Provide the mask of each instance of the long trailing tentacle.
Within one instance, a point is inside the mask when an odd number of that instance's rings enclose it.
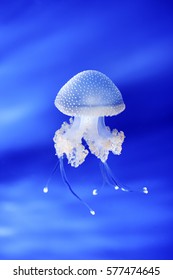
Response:
[[[127,187],[121,187],[121,184],[118,183],[113,174],[107,162],[102,162],[101,160],[100,165],[100,167],[103,179],[103,183],[101,189],[100,187],[100,191],[106,183],[107,184],[113,186],[115,190],[120,190],[126,192],[135,192],[135,191]],[[143,187],[141,191],[137,191],[137,192],[141,192],[145,194],[148,194],[148,189],[145,187]],[[98,193],[98,190],[94,189],[93,192],[94,195]]]
[[[116,181],[114,176],[113,175],[111,170],[106,162],[102,163],[104,162],[100,162],[100,167],[103,178],[107,183],[115,186],[119,186],[118,185],[117,181]]]
[[[103,168],[103,163],[101,160],[99,165],[103,180],[101,187],[98,188],[93,190],[92,194],[95,195],[97,195],[105,186],[107,183],[108,185],[112,184],[110,181],[110,179],[107,175],[105,171],[106,171],[104,167]]]
[[[61,175],[65,184],[66,184],[72,194],[83,204],[87,207],[90,212],[90,214],[95,215],[95,211],[82,199],[75,193],[70,184],[67,178],[66,173],[64,167],[63,161],[63,157],[60,157],[59,159],[60,165],[60,169]]]
[[[103,162],[105,163],[102,163],[102,167],[104,171],[105,175],[105,176],[107,179],[108,184],[113,185],[116,190],[120,189],[120,190],[128,192],[134,192],[131,189],[122,187],[120,185],[115,178],[107,162]]]
[[[109,167],[107,163],[100,161],[100,170],[102,175],[103,181],[103,182],[100,188],[96,189],[93,190],[93,195],[97,195],[105,186],[107,184],[113,186],[114,186],[115,189],[119,189],[118,184],[113,175],[110,168]]]
[[[48,179],[46,184],[43,189],[43,192],[46,193],[48,192],[48,187],[51,180],[57,169],[59,165],[59,161],[57,161]]]

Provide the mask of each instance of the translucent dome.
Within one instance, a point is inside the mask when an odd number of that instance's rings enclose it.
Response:
[[[121,93],[111,80],[107,76],[100,72],[93,70],[88,70],[79,73],[70,79],[60,90],[56,98],[55,102],[55,106],[63,113],[70,116],[80,116],[84,115],[103,116],[111,116],[116,115],[120,113],[125,109],[125,105],[123,101]]]

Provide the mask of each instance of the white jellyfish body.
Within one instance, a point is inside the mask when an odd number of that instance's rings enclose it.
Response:
[[[120,91],[108,77],[100,72],[93,70],[87,70],[89,71],[84,71],[78,74],[68,81],[60,90],[55,101],[55,106],[63,113],[72,117],[69,124],[64,122],[59,130],[56,131],[54,138],[56,154],[59,158],[65,154],[68,160],[68,162],[71,166],[76,167],[83,163],[89,151],[103,162],[107,160],[110,151],[118,155],[121,153],[122,148],[122,144],[124,140],[124,134],[122,131],[118,132],[115,128],[111,133],[110,127],[105,126],[104,117],[117,115],[123,111],[125,107]],[[87,149],[82,143],[83,138],[89,147]]]
[[[94,70],[88,70],[79,73],[72,78],[61,88],[56,97],[55,101],[55,105],[62,113],[71,117],[69,123],[64,122],[59,130],[57,130],[53,139],[55,144],[56,155],[58,156],[60,164],[60,169],[63,180],[74,196],[82,202],[89,210],[93,216],[96,212],[74,192],[68,180],[64,169],[63,160],[64,154],[68,160],[68,163],[73,167],[77,167],[83,163],[89,152],[96,156],[100,160],[101,166],[101,171],[103,179],[102,187],[106,184],[113,186],[115,190],[119,190],[131,192],[128,188],[120,186],[115,179],[107,162],[109,151],[116,155],[120,155],[122,148],[122,144],[125,137],[122,131],[118,132],[115,128],[111,131],[109,127],[105,125],[104,118],[108,116],[114,116],[120,113],[126,108],[122,98],[120,91],[108,77],[102,73]],[[93,190],[93,195],[98,195],[98,189]],[[146,187],[141,191],[146,194],[148,191]],[[87,145],[83,146],[83,139]]]

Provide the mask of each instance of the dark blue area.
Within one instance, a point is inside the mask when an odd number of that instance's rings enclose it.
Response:
[[[1,1],[0,6],[0,156],[0,259],[173,259],[173,226],[172,143],[173,97],[172,93],[173,39],[172,31],[173,21],[173,7],[170,1],[46,1],[42,0],[26,1]],[[65,164],[67,175],[75,191],[90,204],[96,212],[96,216],[91,216],[83,205],[73,197],[64,184],[58,170],[50,182],[49,191],[46,195],[42,190],[57,160],[52,139],[55,132],[68,117],[60,113],[54,106],[54,100],[58,91],[71,77],[79,72],[88,69],[94,69],[102,72],[112,79],[120,90],[127,108],[119,116],[106,118],[106,124],[113,128],[124,131],[126,136],[121,156],[109,155],[108,164],[121,183],[135,190],[141,190],[145,185],[149,190],[149,194],[145,195],[139,192],[130,193],[117,191],[110,187],[104,188],[98,196],[92,196],[92,190],[102,184],[98,159],[91,155],[87,157],[85,163],[76,169]]]

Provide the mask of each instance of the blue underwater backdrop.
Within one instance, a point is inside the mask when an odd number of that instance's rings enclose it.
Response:
[[[173,259],[173,191],[172,148],[173,94],[172,82],[173,60],[173,6],[171,1],[73,1],[20,0],[16,1],[1,1],[0,6],[0,208],[0,259]],[[108,163],[114,175],[122,184],[140,192],[129,193],[115,190],[109,186],[105,187],[98,196],[92,196],[92,190],[100,186],[102,182],[98,159],[92,155],[87,156],[85,163],[74,169],[64,161],[65,169],[70,182],[74,189],[96,212],[95,216],[90,215],[87,209],[72,195],[64,184],[58,168],[49,185],[49,193],[43,193],[43,188],[57,161],[53,140],[54,133],[68,117],[59,112],[53,104],[58,91],[71,77],[79,72],[88,69],[94,69],[102,72],[112,79],[121,92],[127,109],[116,117],[106,117],[106,124],[113,128],[124,131],[126,136],[121,156],[109,155]],[[150,190],[147,196],[139,191],[145,186]]]

